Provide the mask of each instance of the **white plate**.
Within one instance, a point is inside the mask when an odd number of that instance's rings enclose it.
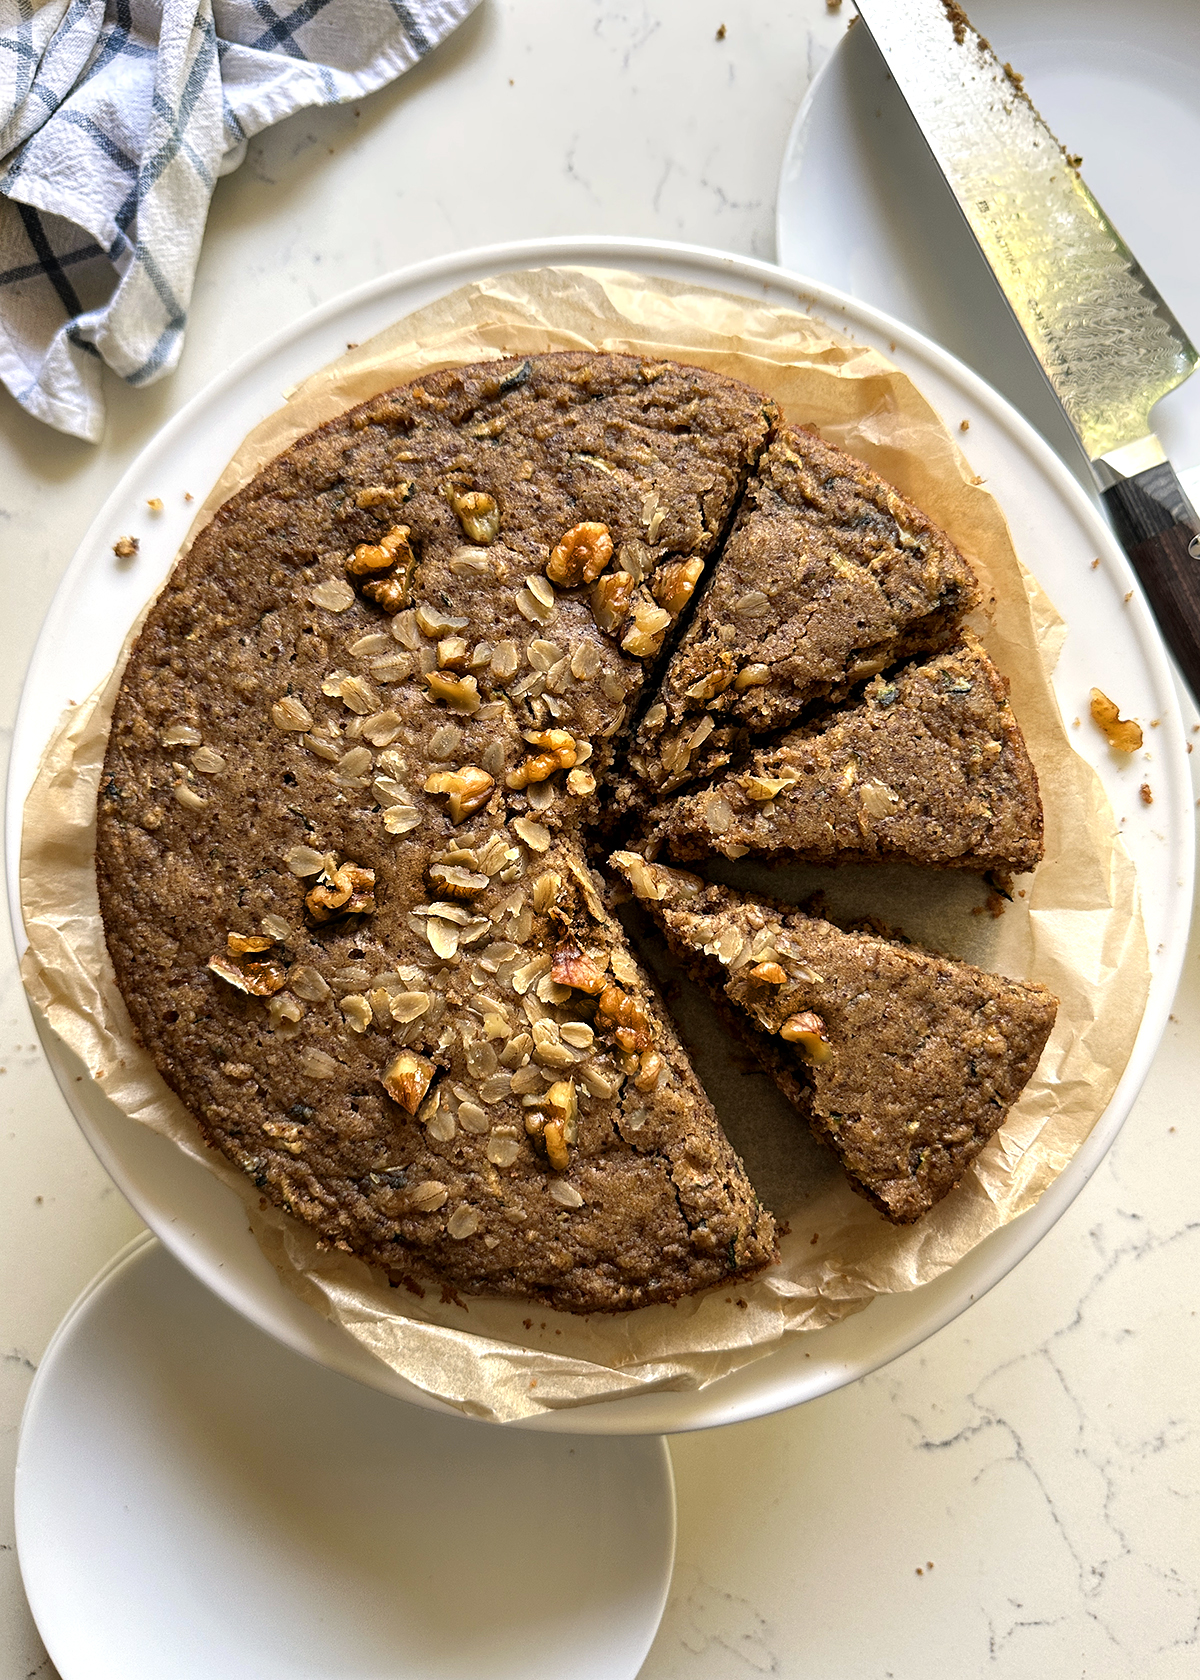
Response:
[[[655,1433],[709,1426],[775,1411],[851,1381],[925,1339],[1006,1274],[1046,1231],[1084,1185],[1127,1115],[1164,1028],[1185,950],[1193,860],[1193,812],[1178,705],[1161,641],[1134,588],[1132,575],[1110,532],[1067,470],[1019,415],[944,351],[867,306],[753,260],[656,241],[573,239],[512,244],[438,260],[363,287],[310,316],[231,369],[176,416],[135,462],[102,510],[64,576],[33,655],[15,731],[8,792],[9,887],[14,926],[22,943],[16,872],[22,806],[46,740],[66,703],[83,698],[111,667],[130,622],[168,568],[191,518],[182,492],[203,497],[245,433],[301,378],[404,314],[472,279],[551,262],[605,264],[721,288],[782,306],[812,310],[841,330],[891,353],[952,425],[969,418],[969,455],[1007,510],[1018,551],[1067,615],[1070,626],[1055,682],[1067,718],[1084,710],[1091,684],[1118,694],[1126,712],[1162,723],[1153,733],[1153,762],[1119,762],[1090,727],[1073,738],[1102,778],[1140,872],[1154,970],[1148,1006],[1131,1059],[1102,1121],[1035,1210],[995,1234],[943,1277],[918,1291],[876,1300],[866,1311],[826,1331],[792,1338],[773,1353],[699,1391],[645,1394],[550,1413],[527,1426],[550,1431]],[[168,1249],[223,1299],[293,1348],[376,1387],[436,1406],[286,1290],[248,1232],[240,1202],[201,1166],[117,1111],[48,1033],[46,1049],[68,1102],[105,1167]],[[132,566],[115,561],[111,542],[126,531],[141,536],[141,553]],[[1155,804],[1143,806],[1137,785],[1150,774]],[[148,497],[162,497],[166,509],[156,520],[144,507]]]
[[[1075,438],[1005,304],[867,31],[856,23],[810,86],[787,145],[777,200],[777,256],[782,266],[814,276],[912,325],[957,355],[1016,405],[1091,488],[1090,472]],[[1024,75],[1033,100],[1062,143],[1083,156],[1084,177],[1193,340],[1200,344],[1200,174],[1192,165],[1200,155],[1200,6],[1189,0],[969,0],[968,14],[1000,55]],[[1154,419],[1169,454],[1200,500],[1200,379],[1193,377],[1159,406]]]
[[[304,1361],[246,1323],[195,1282],[154,1239],[142,1236],[105,1269],[66,1316],[40,1366],[25,1409],[16,1470],[16,1530],[23,1580],[39,1631],[63,1680],[491,1680],[634,1680],[650,1648],[665,1605],[674,1554],[675,1507],[670,1458],[662,1438],[552,1441],[423,1412]]]

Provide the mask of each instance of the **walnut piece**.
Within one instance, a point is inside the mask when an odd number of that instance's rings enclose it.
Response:
[[[590,598],[593,615],[598,626],[603,630],[611,634],[615,633],[628,614],[634,593],[634,580],[622,571],[602,577],[595,585]]]
[[[550,975],[555,984],[581,991],[589,995],[597,995],[603,993],[608,983],[591,957],[582,952],[577,944],[569,941],[560,945],[552,957]]]
[[[480,698],[476,679],[472,676],[458,677],[436,670],[426,673],[425,678],[431,700],[446,702],[453,711],[469,715],[479,710],[482,703]]]
[[[1135,720],[1121,720],[1117,705],[1097,688],[1091,688],[1090,707],[1092,718],[1104,733],[1110,746],[1115,750],[1128,753],[1138,750],[1143,745],[1143,732]]]
[[[671,622],[671,614],[664,609],[647,600],[638,602],[633,608],[633,623],[622,639],[622,649],[637,658],[651,658],[661,650],[665,633]]]
[[[359,914],[373,914],[376,908],[374,895],[375,871],[347,861],[332,869],[327,865],[321,874],[317,885],[306,895],[305,904],[315,922],[322,923],[340,915]]]
[[[281,990],[286,982],[286,974],[281,964],[271,961],[253,962],[242,965],[233,962],[223,955],[214,955],[207,964],[208,970],[236,989],[248,995],[267,997]]]
[[[431,866],[428,871],[429,878],[435,889],[453,899],[470,899],[486,889],[489,883],[488,876],[461,866],[438,863]]]
[[[487,801],[495,784],[493,778],[479,767],[467,765],[454,772],[440,772],[430,776],[424,784],[424,792],[449,795],[448,808],[452,823],[458,824],[482,808]]]
[[[613,542],[607,526],[600,523],[588,521],[576,525],[566,532],[552,551],[546,569],[547,576],[557,585],[574,588],[582,583],[592,583],[604,572],[613,555]]]
[[[500,515],[498,506],[494,498],[485,492],[475,491],[462,491],[453,486],[448,486],[445,491],[446,497],[455,512],[466,535],[475,543],[486,545],[494,541],[499,531]]]
[[[668,563],[657,572],[651,586],[655,599],[673,618],[678,616],[691,598],[704,570],[704,562],[700,557]]]
[[[607,984],[600,994],[597,1013],[597,1025],[600,1030],[611,1031],[621,1048],[632,1053],[650,1048],[652,1041],[649,1018],[641,1004],[614,984]]]
[[[344,568],[350,576],[361,576],[390,570],[398,562],[409,574],[416,561],[409,541],[410,527],[398,524],[390,529],[377,545],[359,544]]]
[[[519,791],[531,784],[545,781],[559,769],[569,769],[575,765],[577,758],[577,744],[573,735],[563,729],[550,729],[537,732],[529,732],[525,738],[530,744],[540,749],[537,754],[528,758],[506,776],[506,786]]]
[[[812,1010],[791,1015],[779,1029],[779,1034],[785,1041],[795,1044],[807,1061],[817,1065],[829,1062],[834,1054],[828,1039],[824,1019]]]
[[[363,588],[364,597],[380,607],[388,615],[394,617],[404,610],[409,604],[409,578],[400,576],[390,576],[367,583]]]
[[[402,1050],[389,1063],[380,1078],[388,1095],[410,1114],[415,1114],[431,1084],[436,1070],[432,1062],[410,1050]]]

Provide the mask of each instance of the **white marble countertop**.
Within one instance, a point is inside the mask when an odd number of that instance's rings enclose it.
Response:
[[[919,1349],[857,1385],[777,1417],[673,1441],[680,1516],[675,1586],[642,1680],[723,1680],[745,1673],[847,1680],[914,1680],[925,1675],[1164,1680],[1196,1673],[1200,1642],[1200,1350],[1193,1281],[1199,1270],[1200,945],[1194,932],[1174,1016],[1143,1093],[1108,1158],[1055,1230],[992,1294]],[[217,185],[182,364],[173,378],[138,392],[110,380],[108,436],[97,449],[48,432],[0,392],[0,526],[8,629],[0,676],[0,724],[7,747],[26,660],[63,568],[105,494],[153,432],[220,369],[266,334],[354,284],[428,256],[514,237],[578,232],[675,237],[771,259],[776,178],[788,128],[811,74],[846,24],[820,0],[645,0],[486,0],[445,46],[393,87],[356,106],[296,117],[252,143],[246,165]],[[37,1045],[5,928],[0,1000],[0,1452],[7,1486],[27,1384],[54,1327],[78,1291],[139,1225],[77,1132]],[[0,1518],[0,1680],[53,1676],[21,1592],[8,1501]]]

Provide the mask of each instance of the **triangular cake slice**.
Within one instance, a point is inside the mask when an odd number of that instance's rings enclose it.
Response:
[[[1043,819],[1036,775],[1008,699],[1007,685],[973,635],[967,630],[951,649],[871,680],[861,699],[755,750],[741,767],[719,774],[700,792],[681,794],[650,813],[651,837],[679,860],[713,855],[822,863],[900,859],[933,866],[1022,872],[1034,869],[1043,854]]]
[[[611,860],[662,926],[673,949],[701,981],[733,1005],[770,1072],[836,1153],[853,1186],[890,1220],[901,1225],[919,1219],[956,1184],[997,1130],[1034,1072],[1053,1025],[1058,1001],[1040,984],[1012,981],[871,932],[849,931],[767,899],[743,895],[625,852]]]
[[[737,521],[633,743],[629,766],[643,788],[665,793],[722,761],[729,740],[738,730],[759,734],[789,727],[813,701],[845,697],[855,685],[911,654],[941,648],[951,640],[961,619],[978,601],[978,585],[969,564],[938,527],[862,462],[800,428],[785,428],[768,447],[746,489]]]

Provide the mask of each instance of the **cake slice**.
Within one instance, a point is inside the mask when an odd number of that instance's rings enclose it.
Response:
[[[853,1187],[895,1224],[917,1220],[953,1188],[999,1127],[1033,1074],[1053,1025],[1058,1002],[1041,984],[1009,980],[871,932],[849,931],[767,899],[742,895],[624,852],[611,860],[661,925],[673,949],[704,984],[730,1003],[769,1070],[819,1135],[833,1147]]]
[[[700,792],[682,792],[650,813],[651,838],[679,860],[713,855],[822,863],[900,859],[933,866],[1022,872],[1034,869],[1043,854],[1043,819],[1036,775],[1008,700],[1007,685],[973,635],[967,630],[951,649],[871,680],[861,699],[756,749],[742,766],[720,773]]]
[[[759,734],[791,726],[816,699],[841,699],[858,683],[911,654],[942,648],[952,639],[962,616],[977,603],[978,587],[970,566],[942,531],[861,461],[794,426],[773,439],[750,480],[735,525],[633,744],[629,765],[644,790],[665,793],[722,763],[738,730]]]

